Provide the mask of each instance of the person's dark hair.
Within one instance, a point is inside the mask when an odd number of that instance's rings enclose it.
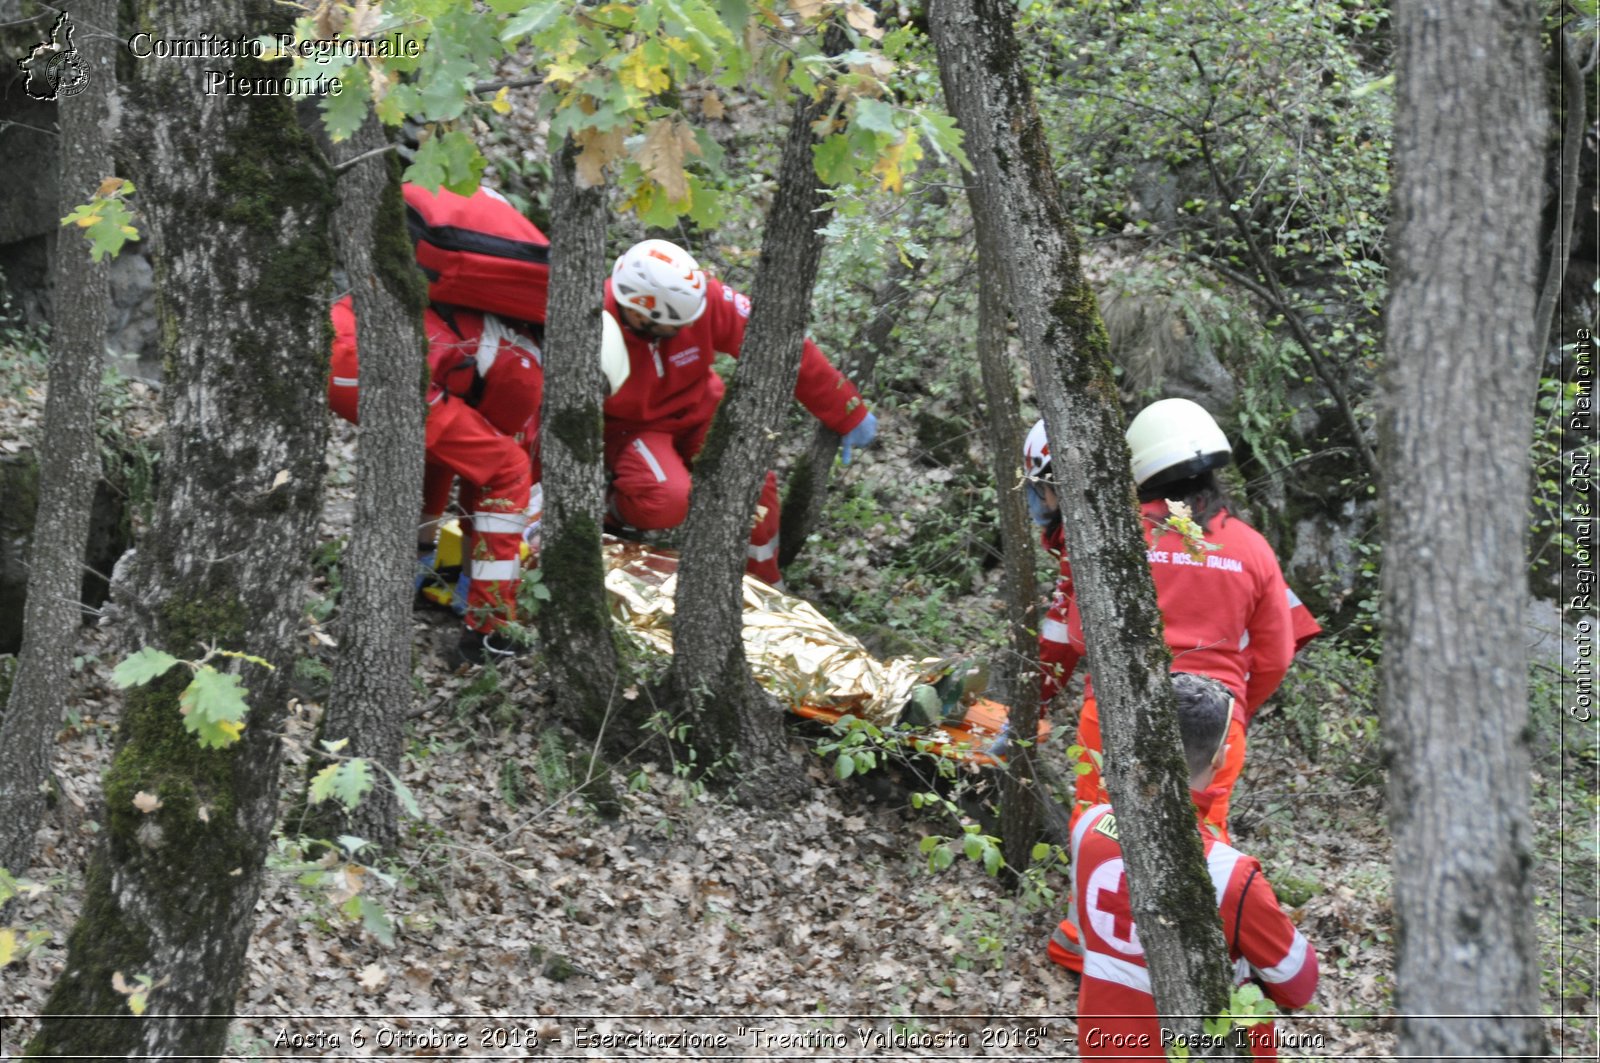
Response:
[[[1180,500],[1189,506],[1192,518],[1204,529],[1210,531],[1210,520],[1224,510],[1232,511],[1234,507],[1230,497],[1217,478],[1214,470],[1208,470],[1196,475],[1178,480],[1164,481],[1157,477],[1139,488],[1138,498],[1141,503],[1162,499]]]
[[[1228,727],[1232,694],[1222,683],[1209,677],[1191,673],[1175,672],[1170,676],[1177,704],[1177,716],[1187,764],[1191,778],[1203,772],[1210,764]]]

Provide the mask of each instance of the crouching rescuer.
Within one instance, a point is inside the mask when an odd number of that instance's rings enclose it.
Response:
[[[725,387],[711,368],[716,353],[739,357],[751,309],[750,299],[703,272],[692,255],[666,240],[645,240],[618,257],[604,286],[606,310],[616,316],[623,329],[630,369],[628,380],[605,404],[604,459],[609,476],[608,515],[619,531],[675,528],[686,519],[691,486],[690,465],[702,446]],[[877,434],[877,422],[854,385],[806,338],[794,396],[812,415],[842,437],[842,460],[848,465],[854,449],[868,445]],[[767,472],[747,553],[747,573],[776,586],[782,585],[778,562],[779,498],[776,476]]]
[[[1115,813],[1109,803],[1088,807],[1074,826],[1071,843],[1074,918],[1080,930],[1084,962],[1078,1009],[1078,1046],[1081,1057],[1160,1061],[1183,1039],[1159,1024],[1145,955],[1134,920]],[[1286,1010],[1305,1007],[1319,982],[1316,952],[1283,911],[1257,860],[1221,841],[1200,822],[1207,865],[1237,985],[1257,984],[1265,996]],[[1234,697],[1218,680],[1177,672],[1172,679],[1191,792],[1198,801],[1225,762]],[[1252,1059],[1277,1059],[1278,1034],[1271,1020],[1247,1027]]]

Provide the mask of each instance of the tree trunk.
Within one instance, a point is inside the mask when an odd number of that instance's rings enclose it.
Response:
[[[33,857],[35,833],[43,815],[50,777],[50,754],[62,714],[62,700],[82,618],[80,591],[93,499],[101,472],[96,430],[98,397],[106,332],[109,262],[92,262],[89,245],[77,229],[59,231],[53,264],[54,308],[46,409],[40,449],[39,496],[32,539],[23,637],[11,691],[0,727],[0,867],[22,874]],[[115,46],[110,36],[116,24],[116,6],[108,0],[92,0],[72,7],[78,25],[74,41],[90,77],[84,92],[59,100],[60,153],[58,210],[63,216],[91,198],[102,179],[114,172],[107,132],[111,97],[116,89]]]
[[[761,255],[751,295],[753,308],[735,380],[718,413],[696,467],[678,581],[674,622],[674,655],[669,681],[676,699],[686,708],[691,728],[689,739],[705,767],[736,756],[740,790],[747,798],[771,801],[804,792],[803,774],[789,761],[781,711],[753,679],[742,646],[742,578],[745,550],[762,481],[777,448],[771,426],[780,423],[797,381],[812,291],[824,242],[820,230],[831,214],[814,170],[812,123],[829,111],[834,96],[829,91],[819,100],[797,101],[779,166],[777,190],[764,229]],[[844,49],[843,33],[830,28],[823,47],[830,56]]]
[[[786,568],[799,556],[813,528],[819,524],[827,498],[830,476],[842,437],[827,426],[818,423],[806,453],[796,461],[786,485],[781,516],[779,556],[779,568]],[[924,259],[909,260],[896,253],[890,263],[887,277],[874,293],[873,304],[878,310],[858,333],[847,357],[839,359],[838,368],[861,387],[870,379],[880,356],[887,350],[894,326],[911,294],[910,284],[921,270]],[[945,197],[942,188],[929,198],[942,206]]]
[[[993,673],[995,685],[1007,701],[1011,743],[1007,771],[1002,780],[1001,829],[1007,866],[1020,872],[1031,863],[1031,848],[1039,834],[1041,820],[1032,747],[1040,716],[1037,627],[1037,588],[1030,521],[1022,484],[1021,452],[1025,431],[1008,351],[1007,312],[997,261],[1000,251],[991,244],[979,242],[980,276],[977,350],[986,408],[992,474],[996,483],[1003,558],[1002,593],[1009,635],[1009,652],[1003,652]]]
[[[1037,396],[1052,442],[1052,457],[1092,670],[1104,722],[1106,782],[1118,810],[1134,914],[1144,945],[1159,1013],[1168,1029],[1200,1035],[1202,1016],[1218,1014],[1229,998],[1228,966],[1213,889],[1206,873],[1173,709],[1168,657],[1148,566],[1103,325],[1080,268],[1078,238],[1056,182],[1045,136],[1023,69],[1014,30],[1015,8],[1003,0],[936,0],[929,13],[946,99],[965,133],[973,170],[968,187],[976,224],[1004,252],[1000,266],[1024,345],[1029,351]]]
[[[182,666],[125,697],[116,752],[105,776],[104,840],[87,873],[84,906],[30,1053],[101,1056],[221,1055],[242,972],[267,846],[279,799],[280,737],[320,501],[326,426],[324,402],[332,181],[284,97],[207,95],[201,83],[207,68],[231,70],[242,78],[283,76],[283,64],[218,58],[200,62],[135,62],[134,89],[125,96],[140,204],[155,255],[166,374],[163,471],[151,527],[141,542],[122,596],[142,642],[192,660],[213,646],[265,656],[276,670],[240,664],[252,705],[241,740],[223,749],[203,749],[185,729],[177,697],[189,677]],[[291,30],[292,12],[269,0],[146,2],[131,14],[157,38],[182,39],[201,26],[224,40]],[[157,982],[142,1020],[127,1022],[127,999],[112,988],[116,973],[132,984],[141,974]],[[140,792],[159,798],[161,807],[144,815],[133,804]]]
[[[595,278],[605,275],[606,187],[580,187],[575,169],[576,149],[569,137],[552,159],[553,197],[552,271],[544,361],[546,382],[540,434],[545,494],[540,564],[543,580],[551,595],[539,613],[541,637],[556,693],[593,736],[627,737],[626,729],[610,725],[618,665],[604,586],[601,527],[606,482],[602,458],[603,404],[608,388],[598,355],[601,344],[601,289]]]
[[[1387,313],[1388,375],[1384,416],[1385,485],[1383,713],[1395,862],[1399,1055],[1414,1058],[1530,1058],[1548,1052],[1540,1018],[1539,967],[1533,914],[1526,650],[1523,623],[1527,592],[1527,519],[1538,341],[1533,328],[1539,246],[1539,194],[1546,125],[1537,6],[1530,2],[1403,0],[1395,6],[1397,81],[1392,285]]]
[[[404,741],[403,724],[412,696],[412,584],[415,561],[415,524],[421,500],[425,406],[417,384],[426,359],[420,318],[427,294],[408,239],[397,156],[387,152],[355,162],[339,178],[339,203],[334,226],[340,253],[352,285],[361,353],[355,518],[345,557],[338,654],[321,735],[324,740],[348,740],[339,755],[366,758],[398,776]],[[355,835],[388,849],[398,840],[398,802],[393,787],[384,778],[355,810],[315,810],[314,821],[325,836]],[[371,116],[339,152],[346,161],[383,149],[389,141],[378,118]]]

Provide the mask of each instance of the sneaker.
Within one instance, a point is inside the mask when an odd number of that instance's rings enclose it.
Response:
[[[465,629],[456,648],[459,661],[471,665],[499,665],[521,656],[525,648],[496,633],[485,633],[470,629]]]

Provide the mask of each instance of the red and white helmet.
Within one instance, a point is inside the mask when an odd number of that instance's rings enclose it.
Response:
[[[1027,435],[1024,445],[1024,469],[1026,477],[1031,480],[1043,478],[1051,463],[1050,450],[1044,420],[1040,418]]]
[[[655,323],[670,326],[687,326],[703,314],[706,303],[706,277],[694,258],[676,244],[663,240],[651,239],[635,244],[616,260],[612,271],[613,292],[619,306],[633,309]]]

